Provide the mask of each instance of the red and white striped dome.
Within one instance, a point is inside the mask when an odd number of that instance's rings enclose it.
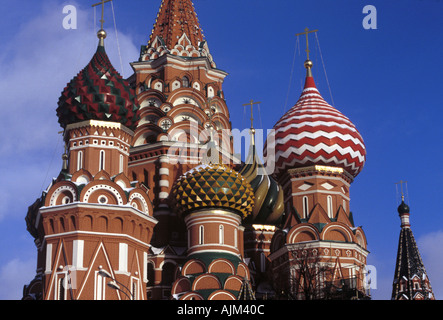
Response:
[[[327,103],[322,97],[317,89],[309,67],[304,89],[297,103],[275,124],[273,133],[275,140],[275,173],[278,174],[288,169],[317,165],[341,167],[354,177],[358,175],[364,166],[366,151],[363,139],[351,121],[339,111]],[[270,146],[265,146],[264,155],[270,150]],[[269,138],[267,144],[271,143]]]

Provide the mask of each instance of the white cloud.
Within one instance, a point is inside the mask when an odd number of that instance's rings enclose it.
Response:
[[[0,186],[0,222],[5,224],[11,221],[22,221],[15,226],[22,231],[26,228],[24,220],[28,208],[47,186],[52,178],[58,175],[61,165],[61,154],[63,150],[62,137],[56,132],[61,131],[56,114],[57,102],[62,91],[66,85],[92,58],[98,43],[94,26],[93,12],[88,4],[85,10],[74,1],[66,3],[77,6],[77,30],[64,30],[63,25],[63,4],[58,1],[42,1],[42,13],[20,26],[9,42],[3,42],[0,54],[0,69],[2,73],[0,80],[0,133],[1,137],[0,150],[0,166],[2,174],[2,182]],[[20,257],[11,259],[13,252],[5,246],[0,252],[2,264],[0,268],[0,299],[21,299],[23,286],[31,281],[35,275],[36,257],[27,258],[22,251]],[[132,73],[128,63],[137,60],[139,52],[129,36],[119,32],[118,37],[124,69],[123,77],[127,77]],[[115,68],[122,74],[121,67],[112,20],[108,19],[109,30],[105,45],[109,57]]]
[[[42,13],[20,27],[12,39],[7,43],[3,43],[0,55],[0,69],[2,73],[0,80],[0,104],[1,108],[0,127],[1,135],[0,152],[2,156],[0,160],[4,182],[0,186],[0,194],[2,205],[0,212],[0,220],[7,215],[16,214],[25,216],[26,212],[21,210],[29,205],[41,194],[43,181],[45,189],[52,176],[57,176],[61,167],[61,154],[63,150],[62,136],[57,133],[62,130],[56,116],[57,103],[61,93],[67,84],[91,59],[96,49],[98,42],[94,25],[93,11],[88,4],[85,9],[72,0],[68,3],[77,7],[77,30],[64,30],[63,25],[63,4],[59,2],[47,1],[41,3],[43,7]],[[137,60],[139,51],[127,34],[118,33],[118,37],[124,69],[123,76],[128,77],[131,73],[129,62]],[[104,45],[115,68],[122,73],[112,18],[108,17],[107,21],[108,35]],[[15,211],[18,207],[13,205],[20,202],[20,212]]]
[[[424,264],[433,289],[434,294],[438,300],[443,299],[443,274],[441,271],[443,263],[443,253],[442,249],[443,239],[443,230],[438,231],[434,232],[421,236],[417,240],[417,244]]]
[[[25,284],[29,284],[34,277],[35,273],[36,260],[33,259],[24,260],[17,258],[10,261],[4,265],[0,269],[0,300],[18,300],[22,298],[23,294],[23,288]]]

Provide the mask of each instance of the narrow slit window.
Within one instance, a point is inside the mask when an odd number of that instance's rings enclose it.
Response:
[[[83,151],[79,151],[77,157],[77,171],[83,168]]]
[[[199,229],[199,243],[200,245],[204,244],[204,226],[200,226]]]
[[[124,168],[124,159],[123,155],[120,155],[119,164],[119,171],[120,173],[123,172]]]
[[[332,196],[328,196],[327,199],[327,207],[328,215],[331,219],[333,216],[333,209]]]
[[[103,150],[100,151],[99,164],[99,171],[105,170],[105,151]]]
[[[308,198],[309,197],[305,196],[303,198],[303,214],[304,218],[308,218],[309,210],[308,202]]]
[[[182,85],[184,88],[188,88],[190,85],[189,78],[185,76],[182,78]]]
[[[60,277],[58,281],[58,287],[59,297],[58,295],[59,300],[66,300],[66,292],[65,287],[66,282],[65,281],[65,277]]]
[[[221,225],[219,227],[219,244],[224,244],[224,227],[225,226]]]

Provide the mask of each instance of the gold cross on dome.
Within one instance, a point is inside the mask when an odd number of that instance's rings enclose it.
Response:
[[[308,34],[311,33],[319,31],[317,30],[310,30],[307,28],[305,28],[305,32],[299,33],[295,35],[297,36],[302,35],[306,35],[306,48],[307,56],[307,60],[309,60],[309,54],[310,50],[309,49]]]
[[[395,184],[398,185],[400,184],[401,194],[402,200],[404,200],[404,195],[403,184],[405,184],[406,189],[407,187],[407,181],[400,180],[400,181]]]
[[[249,103],[245,104],[243,104],[244,108],[246,106],[250,106],[251,108],[251,119],[250,117],[251,123],[251,129],[253,129],[253,105],[255,104],[259,104],[262,102],[255,102],[251,99]]]
[[[102,5],[102,9],[101,20],[100,19],[101,24],[101,28],[103,31],[104,19],[104,4],[108,2],[110,2],[113,0],[101,0],[101,2],[97,3],[92,5],[92,7],[95,7],[99,5]]]

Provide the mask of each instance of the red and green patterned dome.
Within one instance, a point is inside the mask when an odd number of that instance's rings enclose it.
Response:
[[[62,93],[58,103],[57,114],[59,118],[59,122],[63,128],[70,124],[88,120],[96,120],[118,122],[124,125],[130,129],[134,130],[140,117],[139,112],[140,107],[134,91],[128,82],[124,80],[112,65],[107,55],[102,40],[100,43],[95,54],[87,66],[75,77],[70,81]]]

